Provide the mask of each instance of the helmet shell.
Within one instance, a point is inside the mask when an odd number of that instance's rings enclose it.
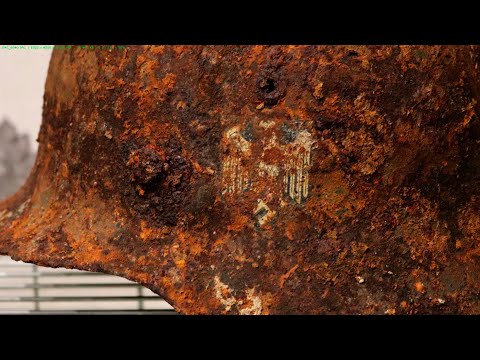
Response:
[[[0,204],[0,253],[45,266],[73,268],[110,273],[139,282],[165,298],[178,311],[189,314],[343,314],[478,313],[480,284],[479,241],[479,180],[478,47],[462,46],[129,46],[122,50],[54,49],[45,90],[39,152],[29,179],[17,194]]]

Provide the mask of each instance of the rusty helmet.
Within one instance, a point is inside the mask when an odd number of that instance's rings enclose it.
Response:
[[[23,188],[0,204],[0,253],[44,266],[72,268],[110,273],[136,281],[158,293],[182,313],[270,314],[315,313],[480,313],[480,265],[480,193],[478,183],[480,173],[478,100],[480,48],[467,46],[129,46],[121,50],[54,49],[45,89],[39,152],[33,169]]]

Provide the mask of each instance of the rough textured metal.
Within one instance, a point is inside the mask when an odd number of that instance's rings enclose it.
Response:
[[[45,91],[39,155],[30,178],[17,194],[0,205],[0,252],[21,260],[54,267],[62,266],[116,274],[139,282],[166,298],[179,312],[244,314],[345,313],[351,314],[480,313],[480,186],[480,173],[478,100],[480,48],[461,46],[132,46],[122,51],[54,50]]]

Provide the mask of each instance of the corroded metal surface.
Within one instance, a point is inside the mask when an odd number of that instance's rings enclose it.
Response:
[[[346,313],[351,314],[480,313],[480,192],[478,184],[480,173],[478,99],[478,65],[480,53],[478,47],[426,46],[133,46],[121,51],[54,50],[45,91],[39,155],[29,180],[16,195],[0,205],[0,253],[46,266],[61,266],[111,273],[137,281],[155,291],[182,313],[274,314],[279,313]]]

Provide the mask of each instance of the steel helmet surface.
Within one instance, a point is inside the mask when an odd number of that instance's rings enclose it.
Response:
[[[16,259],[52,267],[66,267],[119,275],[142,284],[161,295],[180,312],[188,314],[359,314],[480,313],[480,266],[480,196],[478,182],[480,174],[478,99],[479,95],[479,47],[466,46],[128,46],[122,50],[54,49],[45,88],[38,157],[27,182],[17,193],[0,204],[0,252]]]

